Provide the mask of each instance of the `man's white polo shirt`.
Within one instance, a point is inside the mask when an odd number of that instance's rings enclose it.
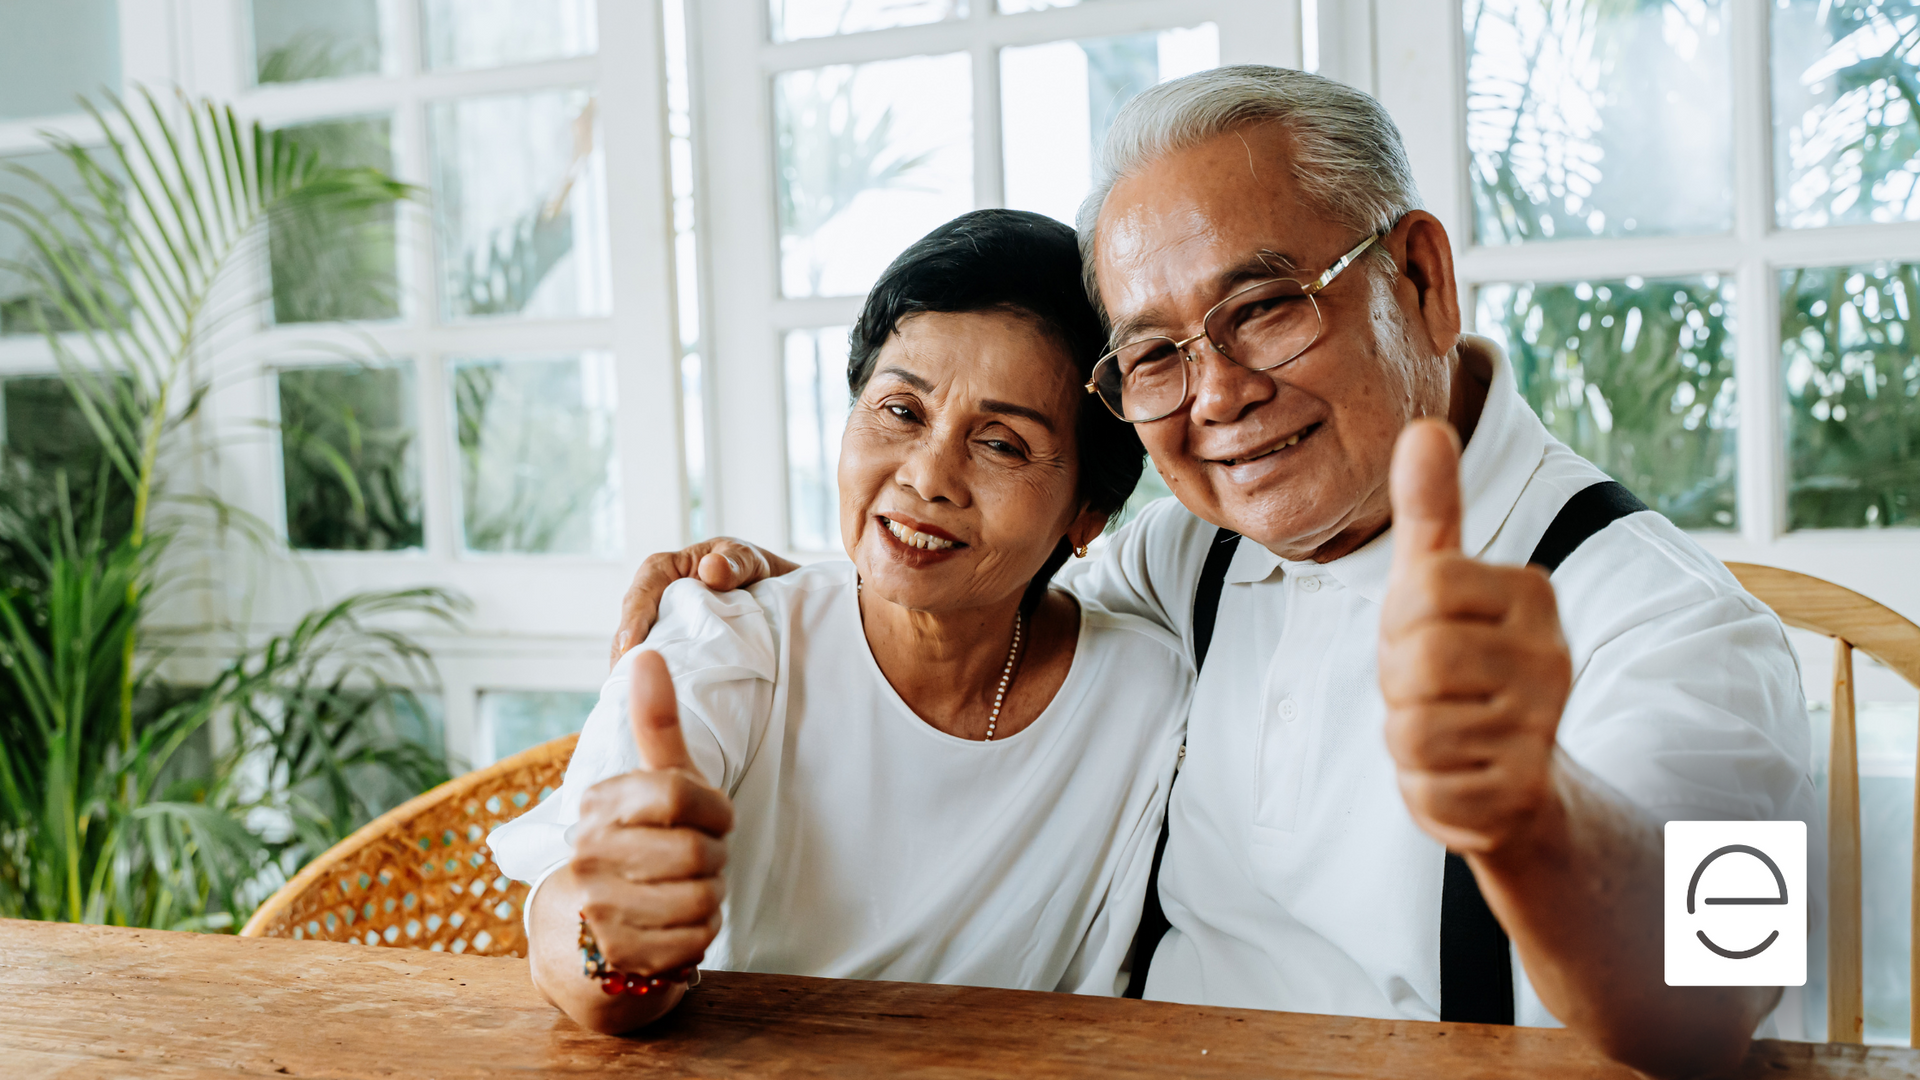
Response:
[[[1242,540],[1227,573],[1211,647],[1191,704],[1186,762],[1173,792],[1160,895],[1172,927],[1153,959],[1147,998],[1280,1010],[1435,1020],[1440,1006],[1439,935],[1444,848],[1415,827],[1396,785],[1377,680],[1377,628],[1391,556],[1391,531],[1349,556],[1324,564],[1290,562]],[[1778,620],[1716,561],[1662,516],[1647,511],[1614,522],[1575,551],[1552,577],[1576,675],[1558,738],[1572,758],[1661,819],[1817,820],[1809,770],[1810,732],[1797,665]],[[1461,461],[1464,550],[1490,562],[1522,564],[1568,498],[1607,476],[1551,436],[1518,394],[1506,359],[1497,357],[1486,406]],[[1063,572],[1061,584],[1112,609],[1144,615],[1192,641],[1192,602],[1205,551],[1217,531],[1170,498],[1149,507],[1098,556]],[[1553,1025],[1514,958],[1517,1022]]]

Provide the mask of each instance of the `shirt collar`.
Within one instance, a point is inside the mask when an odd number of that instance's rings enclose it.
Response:
[[[1468,555],[1481,556],[1508,518],[1546,449],[1546,430],[1518,392],[1516,379],[1505,353],[1485,338],[1462,337],[1462,349],[1480,354],[1490,363],[1492,378],[1480,418],[1463,453],[1460,466],[1463,503],[1462,548]],[[1392,558],[1392,528],[1356,551],[1318,567],[1376,605],[1383,601]],[[1309,572],[1315,564],[1289,564],[1257,544],[1243,544],[1228,572],[1228,582],[1262,580],[1276,568],[1286,567],[1289,572]],[[1268,558],[1250,557],[1249,549]],[[1245,576],[1262,567],[1266,569],[1254,576]]]

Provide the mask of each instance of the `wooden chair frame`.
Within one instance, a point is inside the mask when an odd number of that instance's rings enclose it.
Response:
[[[1728,563],[1728,567],[1748,591],[1772,608],[1785,624],[1835,639],[1828,807],[1828,1042],[1863,1043],[1864,1031],[1860,799],[1854,688],[1853,651],[1860,650],[1920,688],[1920,627],[1889,608],[1841,586],[1794,571],[1746,563]],[[1916,800],[1916,858],[1914,862],[1910,986],[1920,991],[1920,800]],[[1920,1047],[1920,992],[1911,994],[1910,1043]]]

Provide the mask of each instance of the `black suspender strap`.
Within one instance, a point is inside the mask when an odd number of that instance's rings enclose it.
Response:
[[[1136,934],[1129,983],[1122,996],[1138,999],[1142,997],[1151,960],[1169,925],[1160,900],[1158,882],[1162,862],[1170,831],[1170,784],[1168,805],[1153,855],[1140,923]],[[1196,674],[1205,661],[1212,637],[1225,576],[1237,547],[1238,533],[1220,527],[1209,546],[1196,590],[1193,608],[1193,627]]]
[[[1515,1012],[1510,942],[1481,893],[1466,859],[1451,851],[1446,855],[1441,910],[1440,958],[1441,976],[1441,1020],[1512,1025]],[[1648,508],[1621,484],[1607,480],[1585,488],[1569,499],[1549,526],[1528,560],[1552,573],[1578,546],[1616,520]]]
[[[1527,562],[1542,566],[1550,574],[1585,541],[1614,521],[1649,508],[1623,485],[1612,481],[1602,481],[1579,491],[1562,508],[1541,538]]]

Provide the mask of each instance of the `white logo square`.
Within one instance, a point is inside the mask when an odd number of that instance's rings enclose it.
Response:
[[[1800,821],[1671,821],[1665,825],[1664,933],[1666,983],[1671,986],[1800,986],[1806,983],[1808,916],[1806,870],[1806,825]]]

